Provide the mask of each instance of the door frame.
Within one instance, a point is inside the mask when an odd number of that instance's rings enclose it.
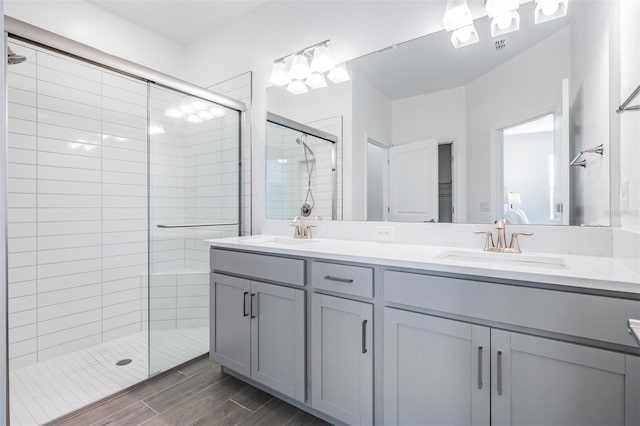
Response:
[[[503,205],[504,177],[503,162],[504,146],[503,129],[524,124],[537,120],[548,115],[553,115],[555,118],[555,112],[557,109],[552,106],[539,109],[537,112],[531,112],[527,114],[519,114],[520,118],[502,122],[493,123],[491,127],[490,152],[491,163],[489,167],[491,171],[491,197],[490,220],[492,223],[502,218]],[[497,190],[499,183],[500,184],[500,195]],[[521,117],[528,114],[528,119]]]
[[[375,139],[369,137],[368,134],[365,134],[365,143],[364,168],[364,220],[368,222],[368,211],[367,207],[368,203],[368,167],[369,169],[368,160],[368,151],[369,143],[383,149],[385,153],[385,160],[383,164],[383,221],[387,222],[389,218],[389,148],[394,145],[388,145]]]

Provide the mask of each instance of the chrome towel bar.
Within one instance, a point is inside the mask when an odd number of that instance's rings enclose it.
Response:
[[[640,105],[628,106],[632,100],[636,98],[640,93],[640,84],[631,94],[620,106],[616,111],[619,115],[626,111],[640,111]]]
[[[217,222],[215,223],[205,223],[183,224],[158,224],[157,227],[160,228],[170,229],[175,228],[183,228],[204,227],[227,226],[239,225],[237,222]]]

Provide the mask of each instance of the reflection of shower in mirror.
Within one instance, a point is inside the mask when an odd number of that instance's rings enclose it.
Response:
[[[302,163],[306,166],[307,178],[307,188],[304,202],[301,207],[300,212],[303,217],[309,217],[315,205],[315,202],[312,190],[312,180],[315,163],[315,156],[313,152],[305,142],[307,135],[303,133],[300,138],[296,138],[296,143],[303,146],[305,159]],[[312,204],[308,204],[310,200]]]

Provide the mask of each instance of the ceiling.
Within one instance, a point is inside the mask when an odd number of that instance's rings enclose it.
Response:
[[[480,38],[480,43],[458,49],[454,48],[450,40],[451,33],[441,31],[361,57],[349,62],[349,67],[390,99],[394,100],[464,86],[510,59],[569,25],[569,18],[555,20],[541,25],[534,25],[534,3],[522,4],[519,10],[521,17],[521,30],[493,39],[490,33],[490,21],[488,17],[476,19],[474,23]],[[501,39],[506,39],[506,48],[497,51],[494,42]]]
[[[249,12],[267,2],[267,0],[87,0],[87,2],[146,29],[178,43],[184,45]]]

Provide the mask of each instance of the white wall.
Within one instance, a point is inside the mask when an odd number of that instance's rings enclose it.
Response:
[[[171,75],[180,76],[184,73],[185,49],[180,45],[84,1],[8,0],[5,4],[4,14],[106,52]],[[153,7],[150,3],[150,14]]]
[[[352,135],[351,148],[345,146],[345,157],[344,164],[348,165],[343,172],[344,178],[344,219],[349,220],[366,220],[366,165],[364,161],[367,157],[367,144],[369,139],[385,145],[391,145],[392,141],[391,120],[392,116],[391,101],[367,81],[358,74],[354,72],[352,76],[353,88]]]
[[[489,223],[493,219],[489,211],[482,211],[481,207],[497,204],[492,198],[492,178],[489,170],[492,163],[492,142],[496,130],[517,124],[545,114],[555,112],[561,101],[561,80],[569,76],[570,64],[569,35],[568,30],[564,29],[513,58],[471,83],[467,87],[467,177],[468,223]],[[555,64],[549,67],[539,66],[545,63]]]
[[[611,106],[609,101],[610,89],[609,56],[609,20],[609,11],[610,7],[609,2],[599,1],[585,1],[580,8],[575,9],[570,32],[571,54],[570,105],[570,124],[571,154],[604,144],[604,155],[600,156],[591,154],[586,156],[587,168],[575,167],[571,170],[571,224],[609,225],[611,212],[610,195],[610,120]]]

